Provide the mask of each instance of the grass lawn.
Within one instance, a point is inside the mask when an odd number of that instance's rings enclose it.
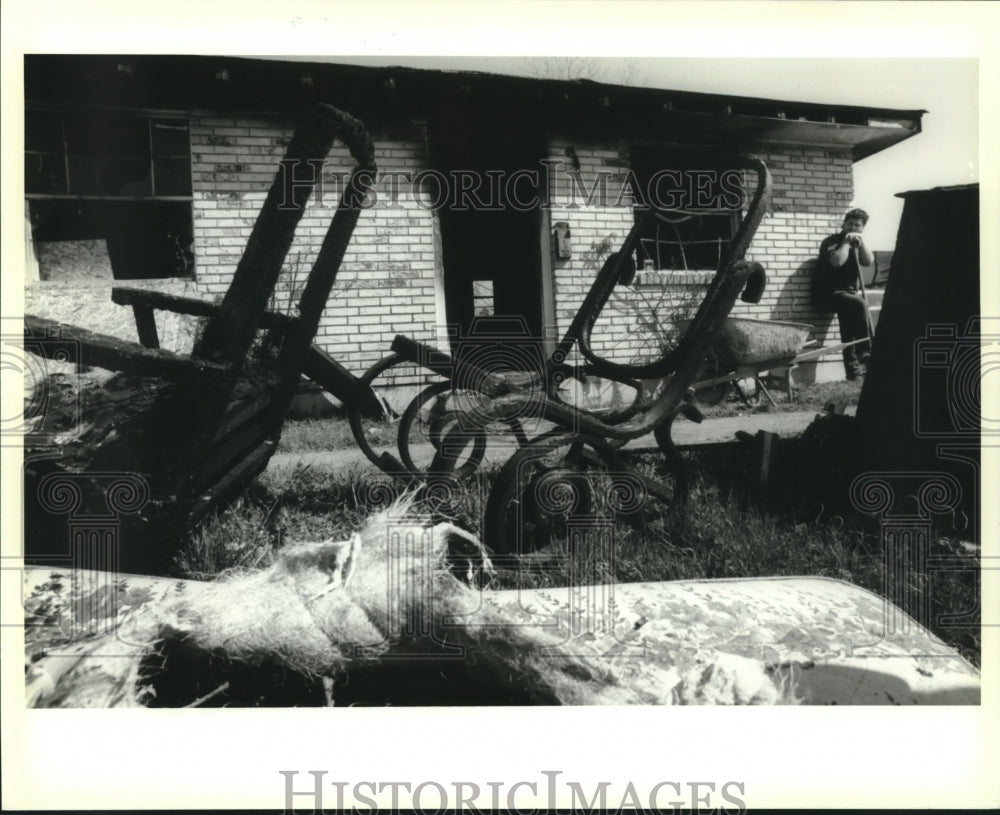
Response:
[[[612,554],[571,552],[559,523],[543,530],[551,558],[516,569],[499,569],[495,587],[564,585],[571,581],[613,580],[623,582],[794,575],[824,576],[844,580],[882,594],[883,574],[881,532],[877,522],[828,505],[818,474],[797,441],[783,442],[773,475],[777,483],[773,498],[761,504],[754,496],[750,450],[734,445],[685,455],[693,478],[689,501],[683,512],[670,512],[667,507],[650,502],[647,511],[622,518],[604,500],[609,492],[588,475],[596,498],[592,512],[608,514],[615,529]],[[346,538],[400,489],[389,477],[367,466],[333,471],[302,466],[289,471],[267,471],[235,506],[205,526],[177,558],[177,575],[204,579],[230,568],[257,568],[268,564],[284,542]],[[976,589],[978,558],[969,554],[955,530],[939,529],[932,539],[933,553],[967,557],[970,569],[912,574],[911,598],[929,602],[932,622],[942,614],[965,612]],[[437,513],[482,536],[484,510],[498,467],[491,465],[461,484],[461,494]],[[287,423],[282,451],[333,449],[355,446],[343,418]],[[777,409],[820,411],[826,403],[857,404],[858,383],[833,383],[801,388],[791,406]],[[931,625],[936,634],[978,665],[981,656],[979,629]],[[662,455],[645,454],[632,457],[628,466],[651,477],[665,477]],[[396,433],[392,422],[365,422],[374,440],[391,447]],[[730,402],[705,411],[709,415],[731,415],[741,409]]]

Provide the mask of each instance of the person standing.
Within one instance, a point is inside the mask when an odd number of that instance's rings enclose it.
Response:
[[[871,326],[867,302],[858,290],[861,283],[861,267],[871,265],[874,257],[863,241],[862,234],[869,219],[868,213],[861,209],[852,209],[846,214],[840,231],[824,239],[820,246],[817,266],[814,275],[814,305],[822,310],[836,312],[839,322],[841,341],[845,343],[863,339],[870,340],[851,345],[844,349],[843,356],[847,380],[856,380],[864,375],[870,351]]]

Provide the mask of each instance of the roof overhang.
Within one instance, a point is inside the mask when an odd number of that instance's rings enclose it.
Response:
[[[855,162],[920,133],[923,111],[821,104],[615,85],[584,80],[563,81],[461,71],[447,71],[397,67],[366,67],[333,63],[197,56],[29,55],[25,57],[25,94],[27,103],[163,110],[232,110],[284,113],[316,99],[330,100],[364,118],[366,114],[433,115],[434,111],[511,111],[524,121],[575,122],[625,132],[638,132],[649,138],[703,144],[774,144],[813,146],[850,151]]]
[[[828,121],[820,121],[734,114],[714,117],[693,113],[679,113],[678,117],[691,131],[713,136],[717,140],[727,142],[734,141],[743,144],[779,144],[850,150],[853,160],[857,161],[879,152],[919,133],[921,129],[920,116],[900,116],[890,119],[873,117],[865,124],[837,122],[833,113]]]

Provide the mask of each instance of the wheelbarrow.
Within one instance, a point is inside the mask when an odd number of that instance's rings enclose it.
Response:
[[[791,372],[799,363],[809,361],[863,342],[869,342],[866,338],[829,346],[819,346],[818,341],[807,341],[814,326],[797,322],[771,321],[728,317],[721,330],[716,334],[702,369],[703,374],[709,374],[691,385],[689,391],[699,403],[714,406],[722,401],[739,380],[753,379],[759,389],[773,406],[776,402],[761,380],[762,376],[775,369],[786,369],[786,391],[790,402],[793,397],[793,384]]]

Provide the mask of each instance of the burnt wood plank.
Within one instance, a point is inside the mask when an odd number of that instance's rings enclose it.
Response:
[[[158,291],[123,287],[114,287],[112,291],[112,301],[119,305],[128,305],[133,307],[144,306],[157,310],[200,317],[214,317],[220,313],[220,304],[192,297],[181,296]],[[267,311],[262,314],[260,327],[268,329],[287,329],[294,324],[298,318],[277,312]]]
[[[191,485],[196,492],[210,490],[214,483],[225,481],[228,471],[238,466],[240,461],[264,443],[269,443],[273,450],[277,443],[277,438],[280,433],[280,426],[268,421],[266,415],[258,414],[255,418],[236,429],[223,440],[216,442],[207,450],[197,470],[192,475]]]
[[[187,520],[188,529],[194,527],[211,511],[234,497],[247,482],[264,470],[276,446],[276,442],[270,438],[260,444],[229,470],[225,476],[217,481],[194,501]]]
[[[385,412],[370,386],[362,387],[359,383],[359,378],[352,374],[333,357],[315,344],[311,344],[306,352],[302,372],[310,379],[347,405],[357,403],[363,416],[373,418],[382,417]]]
[[[266,390],[255,397],[231,406],[219,427],[212,441],[216,443],[243,425],[253,420],[260,414],[272,409],[273,402],[270,390]]]
[[[147,306],[137,304],[132,306],[135,319],[137,331],[140,343],[145,347],[150,348],[159,348],[159,341],[153,309]]]
[[[230,367],[224,364],[179,355],[163,349],[144,347],[131,342],[56,321],[31,315],[25,315],[24,344],[26,351],[46,358],[87,365],[134,375],[161,377],[181,381],[217,379],[220,383],[230,374]]]
[[[338,134],[362,166],[374,170],[374,152],[370,138],[358,120],[328,105],[318,104],[307,112],[294,134],[247,242],[247,247],[236,269],[218,315],[212,319],[196,345],[195,354],[199,356],[221,356],[237,366],[242,362],[250,346],[293,240],[296,226],[304,211],[318,173],[307,179],[298,174],[309,160],[326,158]],[[334,234],[333,244],[345,243],[361,211],[355,205],[349,212],[339,207],[326,241]],[[326,266],[320,262],[325,251],[331,254],[325,241],[316,265]],[[316,330],[313,325],[308,332],[307,346]],[[295,367],[301,365],[302,346]],[[325,295],[317,308],[322,308],[326,300]],[[315,285],[311,278],[306,290]]]

